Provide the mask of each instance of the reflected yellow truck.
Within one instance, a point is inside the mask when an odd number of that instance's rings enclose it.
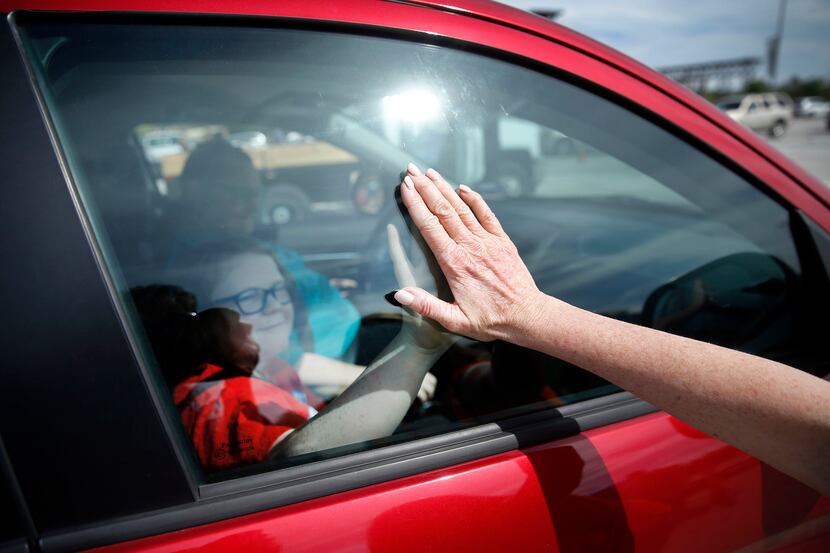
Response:
[[[324,142],[269,144],[263,147],[243,149],[252,159],[257,169],[265,171],[293,167],[331,165],[358,162],[355,156],[331,144]],[[169,181],[178,177],[182,172],[188,153],[182,152],[160,158],[161,176]]]

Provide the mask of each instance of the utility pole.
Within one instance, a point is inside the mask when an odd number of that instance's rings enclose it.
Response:
[[[779,53],[780,53],[787,3],[788,0],[780,0],[777,24],[776,34],[768,40],[767,44],[768,66],[768,74],[772,83],[775,83],[777,74]]]

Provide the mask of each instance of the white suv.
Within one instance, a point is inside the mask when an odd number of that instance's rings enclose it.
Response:
[[[728,115],[737,121],[756,131],[766,131],[771,137],[779,137],[784,134],[792,118],[793,106],[792,100],[786,94],[778,93],[764,93],[762,94],[750,94],[742,96],[731,96],[723,98],[717,102],[717,106]]]

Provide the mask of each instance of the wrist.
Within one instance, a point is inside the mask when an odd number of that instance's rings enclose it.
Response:
[[[499,339],[524,347],[532,349],[541,349],[543,342],[548,343],[555,339],[557,324],[564,316],[570,305],[556,298],[537,290],[518,305],[508,325],[501,329]]]

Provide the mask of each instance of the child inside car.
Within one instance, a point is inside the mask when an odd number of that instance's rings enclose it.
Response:
[[[409,318],[399,333],[375,361],[357,375],[343,393],[326,404],[305,385],[286,357],[292,333],[305,320],[304,307],[290,275],[271,252],[250,241],[227,239],[216,243],[205,242],[181,254],[167,273],[167,281],[179,283],[180,287],[158,285],[133,290],[133,297],[159,361],[172,386],[173,396],[186,430],[194,442],[200,461],[207,470],[218,470],[263,461],[270,456],[294,455],[387,436],[395,430],[423,385],[426,373],[451,343],[442,334],[416,317]],[[209,309],[196,312],[199,304]]]

